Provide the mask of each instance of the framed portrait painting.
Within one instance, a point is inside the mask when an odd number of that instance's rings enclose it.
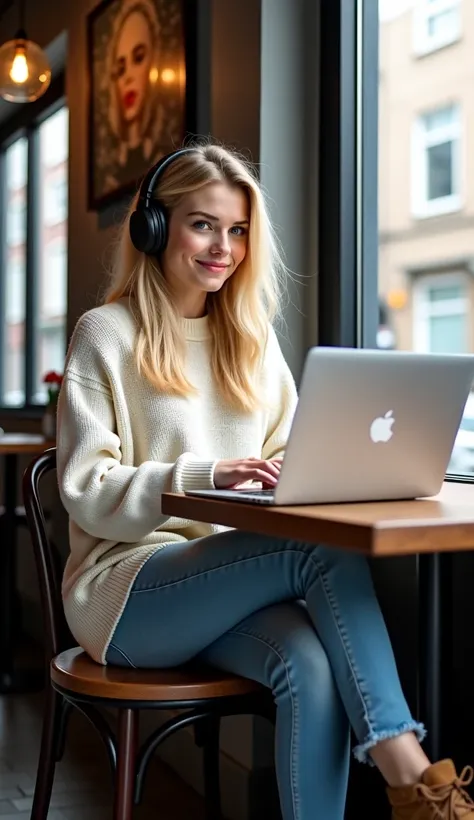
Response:
[[[189,3],[184,0],[104,0],[88,15],[89,107],[89,209],[96,210],[136,189],[148,168],[162,156],[180,145],[189,127],[189,84],[186,80],[189,64]]]

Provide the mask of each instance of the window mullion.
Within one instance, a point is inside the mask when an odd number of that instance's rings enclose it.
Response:
[[[358,75],[358,87],[357,104],[360,126],[357,136],[359,160],[358,175],[358,186],[359,190],[357,219],[358,223],[358,272],[357,286],[360,294],[361,308],[357,318],[358,328],[358,346],[376,347],[379,312],[378,307],[379,229],[378,200],[378,142],[379,120],[378,111],[379,89],[379,26],[378,3],[367,3],[362,0],[358,0],[357,7],[359,20],[357,41],[358,45],[357,61]]]
[[[0,321],[1,325],[0,342],[0,405],[4,405],[5,382],[4,359],[5,357],[4,352],[6,348],[6,333],[7,325],[5,311],[5,286],[7,251],[7,189],[6,166],[6,159],[5,150],[0,151]]]
[[[320,344],[375,347],[378,321],[378,177],[377,172],[379,67],[378,62],[378,4],[361,0],[321,0],[320,120],[324,125],[320,132],[319,181],[319,266],[318,336]]]
[[[37,380],[35,371],[37,359],[36,350],[36,325],[38,294],[38,279],[40,268],[39,259],[40,249],[39,234],[40,196],[40,178],[39,134],[36,128],[30,128],[27,133],[28,142],[27,207],[26,256],[26,309],[25,332],[25,402],[27,406],[33,403]]]
[[[320,104],[320,120],[325,126],[320,130],[319,159],[319,225],[318,336],[320,344],[354,346],[357,342],[356,317],[356,113],[356,85],[355,74],[356,52],[356,16],[357,0],[320,0],[320,71],[321,81]]]

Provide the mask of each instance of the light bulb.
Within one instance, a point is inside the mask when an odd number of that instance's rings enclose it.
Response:
[[[45,53],[37,44],[28,39],[25,31],[19,31],[14,39],[3,44],[0,48],[0,96],[8,101],[22,103],[34,101],[44,94],[51,82],[51,70]]]
[[[10,72],[10,76],[13,81],[18,84],[25,83],[29,76],[28,65],[24,48],[18,46],[14,58]]]

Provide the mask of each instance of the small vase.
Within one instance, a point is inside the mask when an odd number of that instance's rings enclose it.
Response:
[[[56,413],[57,407],[56,403],[51,403],[46,405],[44,413],[42,417],[42,424],[41,422],[43,436],[48,440],[54,440],[56,437]]]

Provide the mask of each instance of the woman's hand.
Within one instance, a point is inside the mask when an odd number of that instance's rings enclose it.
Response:
[[[282,457],[278,457],[270,460],[265,460],[252,457],[244,459],[226,460],[219,461],[215,467],[214,476],[214,483],[216,488],[223,489],[234,488],[246,482],[251,481],[261,482],[264,489],[271,489],[276,486],[281,468]]]

